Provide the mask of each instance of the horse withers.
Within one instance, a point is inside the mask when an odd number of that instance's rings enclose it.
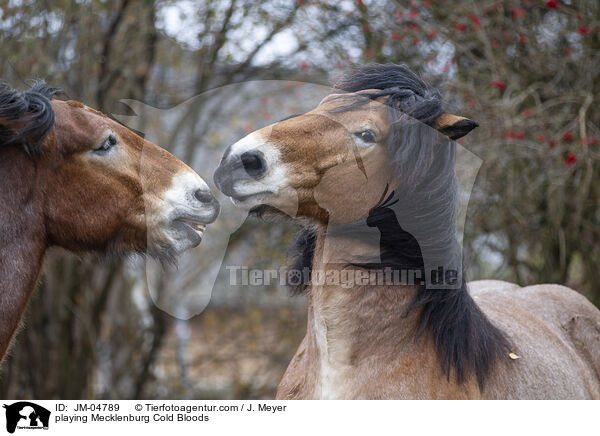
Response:
[[[520,286],[498,281],[465,282],[461,251],[456,234],[456,216],[459,190],[454,166],[457,140],[477,126],[475,121],[442,112],[441,95],[403,65],[369,65],[350,74],[339,83],[340,92],[326,97],[314,110],[257,130],[228,148],[214,176],[215,184],[236,204],[258,215],[286,213],[306,225],[295,241],[298,255],[293,271],[312,270],[312,280],[295,288],[308,293],[308,332],[280,382],[277,399],[524,399],[600,398],[600,311],[576,291],[557,285]],[[407,272],[419,280],[381,281],[364,280],[365,273]],[[452,273],[440,287],[424,280],[439,266]],[[353,272],[362,279],[347,283],[336,280]],[[313,279],[324,272],[325,280]]]
[[[206,184],[192,169],[163,149],[147,141],[105,115],[79,102],[52,99],[58,91],[39,82],[22,92],[0,83],[0,233],[0,360],[4,356],[37,281],[44,254],[49,247],[58,246],[76,252],[88,251],[118,255],[135,252],[170,261],[180,252],[198,245],[207,225],[215,220],[219,212],[219,205]]]

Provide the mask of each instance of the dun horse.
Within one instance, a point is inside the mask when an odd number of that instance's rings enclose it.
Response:
[[[190,168],[163,149],[145,140],[101,113],[75,101],[51,100],[58,90],[37,82],[31,89],[20,92],[0,83],[0,248],[0,361],[5,354],[37,281],[45,251],[53,245],[77,252],[89,251],[113,254],[139,252],[170,260],[178,253],[199,244],[206,225],[216,220],[219,208],[206,183]]]
[[[474,121],[442,112],[441,96],[404,66],[374,65],[360,69],[343,79],[338,88],[348,92],[328,96],[314,110],[255,131],[230,147],[213,177],[218,187],[237,204],[259,214],[293,214],[302,223],[310,222],[297,239],[298,256],[294,269],[312,268],[312,275],[322,270],[336,278],[350,271],[413,271],[426,278],[437,264],[455,269],[454,281],[437,287],[426,280],[376,283],[362,279],[349,288],[339,283],[313,279],[307,288],[309,304],[307,333],[278,387],[278,399],[537,399],[600,398],[600,312],[579,293],[559,285],[520,286],[500,281],[465,282],[460,248],[456,236],[457,179],[454,168],[455,142],[448,140],[460,138],[478,125]],[[364,236],[379,231],[376,243]]]

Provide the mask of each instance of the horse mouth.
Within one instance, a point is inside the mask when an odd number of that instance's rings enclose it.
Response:
[[[290,216],[283,211],[273,206],[263,204],[256,206],[249,209],[249,214],[254,217],[261,218],[281,216]]]
[[[186,233],[189,238],[195,245],[199,244],[205,231],[206,231],[207,225],[198,221],[187,218],[176,218],[173,222],[174,227]]]
[[[199,223],[191,221],[186,220],[182,220],[180,221],[197,232],[203,233],[206,229],[206,225]]]
[[[273,193],[269,191],[263,191],[245,195],[231,195],[230,198],[235,205],[239,207],[250,206],[250,207],[257,206],[256,201],[260,203],[264,202],[264,198],[269,195]],[[252,201],[254,198],[255,202]]]

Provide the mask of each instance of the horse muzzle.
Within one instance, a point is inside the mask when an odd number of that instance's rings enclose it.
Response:
[[[232,199],[235,205],[253,207],[273,199],[287,184],[285,166],[281,164],[278,151],[274,144],[263,138],[259,132],[254,132],[232,145],[226,150],[220,163],[214,174],[213,179],[215,184],[219,190]]]
[[[207,184],[194,172],[190,171],[175,177],[171,187],[164,193],[161,203],[161,215],[167,219],[163,221],[163,231],[173,249],[178,252],[195,247],[200,243],[208,225],[216,220],[220,211],[219,203],[210,190]]]

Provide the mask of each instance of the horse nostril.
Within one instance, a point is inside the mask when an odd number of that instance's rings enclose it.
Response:
[[[197,189],[194,194],[195,198],[201,202],[205,203],[209,203],[213,201],[214,200],[214,196],[212,194],[209,190],[207,190]]]
[[[267,167],[266,162],[263,155],[261,151],[249,151],[244,153],[240,156],[242,164],[248,175],[253,178],[257,179],[266,173]]]

